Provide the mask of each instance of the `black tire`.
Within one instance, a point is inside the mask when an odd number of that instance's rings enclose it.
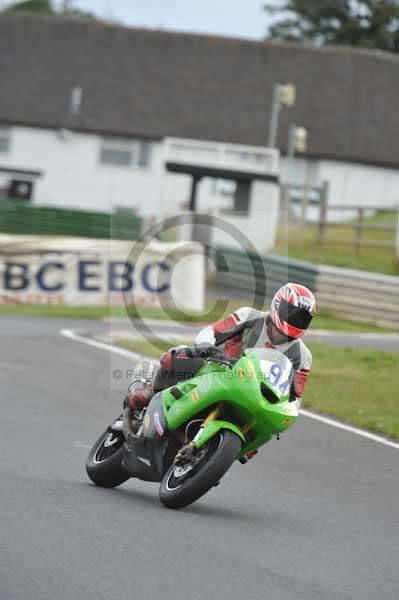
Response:
[[[205,447],[205,454],[197,466],[192,469],[192,475],[188,474],[179,484],[179,477],[175,477],[176,470],[179,465],[172,465],[168,470],[162,480],[159,491],[159,498],[163,505],[169,508],[176,509],[182,508],[194,502],[219,483],[220,480],[230,467],[237,457],[241,448],[241,441],[239,437],[229,430],[223,429],[213,438],[208,443]]]
[[[130,477],[124,469],[122,465],[123,445],[125,440],[122,432],[113,432],[107,429],[98,439],[94,445],[86,461],[86,471],[89,477],[96,485],[109,488],[115,487],[123,483]],[[109,446],[105,446],[106,440],[110,441],[115,440],[115,442]]]

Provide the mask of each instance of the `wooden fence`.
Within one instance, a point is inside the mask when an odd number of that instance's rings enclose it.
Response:
[[[299,224],[303,226],[307,225],[308,221],[308,212],[310,207],[319,207],[328,205],[329,185],[329,181],[324,181],[321,186],[299,185],[301,184],[289,183],[281,184],[281,190],[280,209],[282,214],[289,220],[292,218],[291,211],[292,206],[297,206],[300,212],[299,219]]]
[[[357,254],[362,247],[388,249],[399,248],[399,203],[395,206],[368,206],[333,204],[329,204],[328,200],[329,192],[329,185],[326,180],[321,186],[313,186],[288,183],[281,185],[281,195],[280,206],[282,223],[293,222],[297,225],[304,226],[312,224],[317,226],[317,239],[320,244],[329,243],[352,246]],[[366,217],[383,212],[397,213],[393,223],[373,223]],[[328,233],[328,229],[353,229],[353,237],[346,237],[335,236]],[[382,232],[391,233],[390,239],[378,239],[370,234],[364,238],[365,231],[370,232]],[[335,219],[330,213],[339,213],[347,213],[346,218]],[[313,208],[311,219],[309,220],[309,208]]]
[[[399,205],[395,207],[391,206],[387,207],[375,206],[368,207],[360,206],[336,205],[329,205],[325,198],[321,198],[320,207],[320,213],[318,227],[318,241],[320,244],[327,243],[346,245],[354,247],[356,253],[359,253],[361,247],[375,248],[394,249],[397,245],[397,241],[395,241],[395,232],[399,232]],[[374,223],[364,220],[368,214],[380,214],[378,213],[391,212],[396,213],[396,223]],[[328,211],[348,211],[357,215],[353,220],[335,221],[328,219]],[[343,229],[353,229],[353,238],[343,238],[336,236],[327,235],[328,228]],[[378,239],[370,237],[364,238],[362,233],[366,231],[383,232],[393,232],[392,240]]]

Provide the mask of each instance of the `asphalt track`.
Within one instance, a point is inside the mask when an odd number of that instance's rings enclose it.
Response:
[[[156,485],[132,480],[114,491],[97,488],[87,480],[83,465],[90,445],[119,410],[127,370],[131,367],[129,359],[61,337],[59,331],[64,328],[92,331],[102,327],[92,322],[0,317],[0,386],[1,408],[0,465],[0,600],[107,599],[123,596],[142,600],[217,599],[334,600],[398,600],[399,510],[398,451],[304,417],[280,442],[271,442],[249,465],[234,465],[221,484],[193,506],[175,513],[159,506]]]

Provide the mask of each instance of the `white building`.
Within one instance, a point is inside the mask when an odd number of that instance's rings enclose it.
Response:
[[[122,138],[118,139],[87,133],[75,132],[64,129],[49,129],[16,126],[0,128],[0,167],[5,168],[1,176],[4,187],[5,180],[10,178],[29,179],[29,174],[13,173],[12,169],[41,173],[40,177],[32,176],[36,180],[32,202],[42,205],[109,212],[116,208],[127,208],[142,211],[155,211],[159,209],[160,199],[160,180],[163,172],[162,153],[162,142],[153,142]],[[4,172],[8,168],[10,173]]]
[[[294,161],[289,180],[319,186],[325,179],[330,182],[330,203],[369,206],[399,204],[399,121],[397,117],[397,101],[399,90],[399,57],[387,53],[337,48],[319,49],[158,31],[140,30],[55,17],[7,14],[0,16],[0,55],[7,57],[0,64],[0,187],[6,187],[7,179],[35,180],[33,202],[52,206],[107,211],[124,207],[143,213],[157,212],[161,209],[165,159],[164,140],[169,137],[241,144],[253,148],[241,159],[256,162],[267,136],[273,83],[289,81],[297,85],[296,107],[281,112],[278,146],[284,155],[290,122],[306,127],[309,138],[308,150],[303,157]],[[209,206],[216,197],[229,208],[228,184],[204,181],[201,185]],[[190,179],[181,176],[175,190],[176,206],[181,207],[189,198]],[[282,158],[281,171],[287,172],[286,158]]]

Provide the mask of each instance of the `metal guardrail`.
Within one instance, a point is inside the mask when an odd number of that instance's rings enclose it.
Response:
[[[249,301],[255,300],[259,302],[269,301],[277,289],[289,281],[299,282],[309,287],[315,294],[319,308],[331,310],[336,314],[359,321],[370,321],[387,326],[399,327],[399,277],[323,265],[319,265],[270,254],[261,256],[251,253],[219,247],[215,257],[218,270],[218,283],[229,290],[229,296]],[[255,278],[263,278],[266,283],[265,297],[255,297]]]
[[[316,281],[316,292],[319,306],[326,309],[332,310],[336,313],[361,321],[371,321],[387,326],[399,327],[399,277],[348,269],[324,266],[319,266],[319,271]]]
[[[21,235],[45,235],[72,236],[105,239],[136,240],[139,236],[141,231],[142,221],[138,216],[126,211],[119,211],[111,214],[106,213],[72,210],[40,206],[30,206],[24,201],[5,199],[0,199],[0,232]]]
[[[235,250],[219,246],[216,253],[216,265],[218,270],[217,283],[235,291],[241,297],[260,302],[264,302],[264,296],[256,296],[255,291],[255,280],[260,278],[266,285],[266,299],[271,299],[277,289],[289,281],[297,280],[314,290],[317,273],[315,266],[304,261],[290,260],[283,256],[269,254],[262,256],[251,252],[245,253],[241,250]],[[259,288],[263,291],[261,284]]]

